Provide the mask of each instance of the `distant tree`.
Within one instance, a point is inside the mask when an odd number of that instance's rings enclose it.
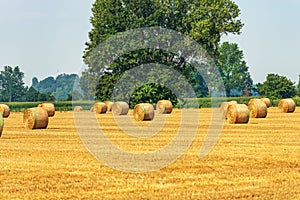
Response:
[[[33,78],[32,79],[32,87],[36,87],[37,86],[39,82],[37,78],[35,77]]]
[[[266,80],[264,82],[257,85],[258,92],[263,96],[264,96],[275,99],[288,98],[294,97],[296,94],[294,83],[286,77],[285,76],[281,76],[277,74],[268,74]]]
[[[0,72],[0,85],[1,97],[1,101],[5,101],[9,102],[16,101],[23,101],[24,99],[24,95],[26,91],[25,84],[23,80],[24,76],[24,73],[19,70],[21,69],[17,66],[13,68],[9,66],[4,66],[4,70]]]
[[[34,88],[35,87],[30,87],[27,91],[25,95],[25,100],[29,102],[47,101],[55,101],[55,97],[50,93],[41,93]]]
[[[39,93],[38,97],[38,101],[55,101],[55,97],[50,93]]]
[[[49,76],[51,77],[48,77],[40,81],[34,88],[40,92],[41,93],[46,93],[50,92],[51,93],[55,92],[56,88],[56,82],[54,78],[55,77]]]
[[[77,90],[74,90],[70,92],[67,96],[66,100],[69,101],[76,100],[74,101],[79,100],[83,100],[84,98],[83,94]]]
[[[74,86],[75,80],[79,79],[78,75],[74,74],[60,74],[55,78],[50,76],[38,82],[38,80],[34,78],[32,81],[33,87],[38,91],[43,94],[47,94],[49,93],[53,96],[54,96],[56,100],[65,100],[70,92],[72,91]],[[50,99],[49,95],[48,96]]]
[[[35,89],[33,88],[35,87],[30,87],[27,91],[25,95],[25,100],[28,102],[35,102],[39,101],[39,95],[40,93]]]
[[[55,80],[56,82],[56,89],[53,93],[53,94],[57,100],[65,100],[70,92],[72,92],[74,86],[75,80],[79,79],[78,75],[74,74],[61,74],[57,76]]]
[[[231,95],[230,91],[232,90],[236,90],[240,95],[247,95],[246,92],[252,89],[253,81],[248,70],[250,70],[249,69],[244,58],[243,51],[239,49],[238,45],[235,43],[224,42],[219,48],[219,58],[217,64],[218,67],[222,77],[226,92],[226,95],[229,96]]]

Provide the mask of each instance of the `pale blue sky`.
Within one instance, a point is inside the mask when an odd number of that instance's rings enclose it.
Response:
[[[83,65],[82,56],[91,26],[89,20],[91,13],[90,9],[94,0],[0,0],[0,70],[5,65],[15,66],[18,65],[25,74],[25,83],[31,85],[31,78],[35,76],[42,79],[48,76],[55,76],[61,73],[78,73]],[[264,81],[267,73],[277,73],[286,76],[294,82],[298,82],[298,76],[300,73],[300,65],[298,60],[300,43],[299,35],[300,31],[300,0],[234,0],[239,6],[241,10],[241,18],[244,24],[241,35],[232,35],[222,38],[233,42],[237,42],[244,52],[245,58],[250,68],[250,72],[255,83]]]

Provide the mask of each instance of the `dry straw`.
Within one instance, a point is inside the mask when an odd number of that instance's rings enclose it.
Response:
[[[90,108],[90,112],[94,112],[94,108],[93,106]]]
[[[101,102],[96,102],[93,107],[94,112],[97,114],[103,114],[107,112],[107,107],[105,103]]]
[[[112,108],[113,102],[110,101],[106,101],[104,102],[107,107],[107,112],[113,111],[112,110]]]
[[[9,117],[10,113],[10,109],[8,105],[4,104],[0,104],[0,112],[1,112],[3,117],[5,118]]]
[[[270,99],[268,98],[261,98],[262,101],[266,104],[267,108],[269,108],[271,104]]]
[[[48,113],[48,117],[53,117],[55,114],[55,107],[53,103],[41,103],[43,104],[39,104],[38,107],[44,108],[47,112]]]
[[[248,107],[244,104],[231,104],[233,105],[229,105],[228,108],[226,117],[228,122],[232,124],[241,123],[248,123],[249,119],[249,112]]]
[[[80,106],[75,106],[74,109],[75,112],[79,112],[83,110],[84,109]]]
[[[4,120],[2,115],[0,113],[0,137],[1,137],[3,130],[4,124]]]
[[[266,117],[268,112],[267,107],[267,105],[260,99],[251,99],[248,104],[248,108],[250,113],[250,117],[253,118],[264,118]]]
[[[296,107],[295,103],[293,99],[283,99],[281,100],[280,100],[278,104],[278,108],[283,112],[286,113],[290,113],[294,112]]]
[[[149,120],[153,120],[154,116],[154,108],[152,104],[146,103],[143,103],[135,105],[133,112],[134,117],[136,121],[142,121]]]
[[[226,120],[227,118],[227,113],[229,105],[232,105],[237,104],[237,101],[231,101],[229,102],[223,102],[220,107],[220,109],[222,113],[225,118]]]
[[[156,110],[158,110],[160,114],[170,114],[172,112],[173,106],[171,101],[167,100],[159,100],[156,105]]]
[[[119,102],[115,102],[112,106],[112,113],[115,115],[127,115],[129,110],[129,106],[126,102],[118,101]]]
[[[48,113],[45,108],[39,107],[34,108],[27,109],[24,111],[23,120],[24,126],[31,129],[42,129],[47,128],[48,124]]]

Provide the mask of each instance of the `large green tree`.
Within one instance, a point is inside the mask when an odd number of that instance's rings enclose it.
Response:
[[[287,77],[276,74],[268,74],[266,79],[267,80],[262,83],[257,84],[257,88],[259,93],[264,96],[274,99],[289,98],[294,97],[296,93],[294,83],[290,80]]]
[[[238,45],[235,43],[224,42],[219,48],[219,58],[217,61],[217,65],[221,74],[225,88],[226,92],[227,97],[228,96],[232,95],[230,91],[235,90],[240,94],[238,95],[246,95],[247,91],[248,89],[248,91],[252,88],[253,82],[253,81],[248,70],[249,69],[244,58],[243,51],[239,49]]]
[[[89,33],[89,40],[86,44],[86,49],[84,53],[84,61],[88,66],[88,70],[83,73],[82,77],[88,80],[82,80],[86,85],[82,88],[88,88],[89,96],[93,96],[97,92],[97,97],[102,100],[109,99],[116,83],[126,71],[144,63],[159,63],[171,66],[185,76],[193,86],[198,96],[205,96],[208,92],[205,84],[201,76],[185,58],[180,56],[180,52],[172,53],[164,51],[160,49],[140,49],[120,56],[107,66],[98,63],[96,56],[92,55],[93,50],[100,44],[112,36],[119,32],[123,32],[134,28],[151,27],[156,26],[174,30],[182,33],[198,42],[210,55],[214,57],[218,55],[217,49],[222,35],[230,33],[239,34],[243,25],[239,19],[240,10],[236,4],[231,0],[197,0],[151,0],[147,1],[139,0],[96,0],[92,8],[93,14],[91,18],[92,29]],[[150,86],[157,89],[158,85],[152,84],[139,88],[144,91]],[[169,98],[173,95],[169,93],[164,98]]]
[[[24,73],[20,70],[21,69],[17,66],[13,68],[9,66],[4,66],[4,71],[3,69],[0,73],[0,85],[1,97],[1,101],[7,102],[18,101],[23,101],[24,99],[24,94],[26,93],[26,89],[24,85]]]

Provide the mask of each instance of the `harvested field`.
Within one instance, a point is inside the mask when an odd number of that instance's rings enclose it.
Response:
[[[218,142],[213,150],[209,155],[202,159],[198,157],[201,146],[209,127],[211,109],[201,109],[199,126],[196,138],[187,152],[174,163],[158,171],[143,173],[135,173],[123,172],[112,169],[98,162],[84,147],[75,129],[73,112],[56,112],[54,117],[49,119],[48,129],[32,130],[23,127],[23,113],[12,112],[9,117],[5,119],[5,124],[0,141],[0,199],[7,199],[300,199],[300,107],[297,107],[294,113],[281,113],[278,108],[271,107],[268,111],[268,116],[264,119],[251,118],[248,124],[225,124]],[[127,135],[117,126],[112,113],[105,114],[96,116],[106,136],[115,144],[126,151],[145,152],[157,150],[170,142],[176,134],[181,119],[181,111],[174,108],[171,115],[154,115],[164,117],[165,123],[160,131],[149,140],[143,139],[136,139]],[[154,121],[137,122],[131,117],[132,126],[137,124],[144,127],[150,125]],[[187,119],[182,125],[188,130],[191,125]],[[96,115],[88,111],[77,112]],[[130,113],[132,117],[132,109]]]

